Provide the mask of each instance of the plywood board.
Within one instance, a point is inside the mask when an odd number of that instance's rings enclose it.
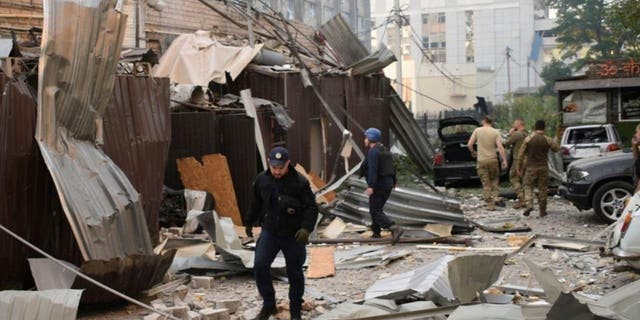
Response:
[[[322,189],[326,184],[326,182],[322,180],[322,178],[315,173],[313,172],[309,172],[308,177],[311,183],[318,189]],[[330,191],[323,195],[324,198],[330,203],[336,199],[336,194],[334,191]]]
[[[177,159],[177,165],[183,185],[187,188],[193,190],[201,190],[209,192],[214,196],[216,204],[215,210],[221,216],[230,217],[235,225],[242,225],[242,219],[238,207],[232,179],[226,157],[220,154],[205,155],[202,159],[202,163],[197,160],[193,157]]]
[[[296,163],[295,168],[298,173],[302,175],[309,181],[311,190],[314,194],[322,187],[316,186],[312,178],[307,172],[305,168],[301,165]],[[329,201],[327,198],[327,194],[325,194],[325,195],[317,197],[316,198],[316,203],[323,204],[329,203]],[[334,194],[334,200],[335,198],[335,192]],[[322,180],[318,178],[321,182]]]
[[[307,278],[312,279],[323,278],[335,275],[335,264],[334,257],[335,247],[328,246],[326,247],[310,247],[309,250],[310,259],[309,266],[307,272]]]

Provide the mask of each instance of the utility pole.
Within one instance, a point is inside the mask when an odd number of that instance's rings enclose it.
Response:
[[[511,50],[507,45],[506,50],[506,55],[507,71],[508,91],[507,90],[509,101],[509,121],[512,121],[513,117],[512,113],[512,109],[511,100],[512,102],[511,95],[511,85],[510,66]]]
[[[530,60],[528,56],[527,61],[527,73],[526,71],[527,77],[527,95],[529,95],[530,90],[530,76],[529,72],[530,66]]]
[[[507,93],[511,93],[511,84],[510,65],[511,54],[511,50],[507,45],[506,50],[507,75],[508,85],[508,89]]]
[[[396,90],[400,96],[400,98],[404,101],[402,94],[402,41],[402,21],[400,13],[400,7],[399,0],[395,0],[394,4],[394,8],[397,28],[396,31],[396,43],[394,44],[396,48],[397,60],[396,63],[396,82],[397,80]]]

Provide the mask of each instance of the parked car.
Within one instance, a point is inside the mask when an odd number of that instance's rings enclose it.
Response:
[[[433,171],[434,177],[434,183],[439,186],[443,186],[446,184],[471,179],[478,179],[476,168],[476,159],[472,156],[467,147],[468,140],[475,129],[481,125],[475,118],[462,116],[439,119],[438,134],[441,144],[434,158],[434,167]]]
[[[565,168],[573,161],[579,159],[614,151],[621,150],[622,142],[615,126],[611,124],[603,124],[601,125],[586,125],[567,127],[564,131],[561,141],[561,149],[563,157],[563,163]]]
[[[631,152],[618,151],[606,153],[574,161],[567,167],[566,178],[559,190],[561,195],[570,201],[580,210],[588,210],[592,208],[598,217],[607,222],[614,222],[618,220],[622,213],[626,199],[632,195],[634,190],[633,181],[633,156]]]
[[[610,239],[608,243],[611,253],[618,259],[627,261],[630,265],[636,269],[640,269],[640,191],[633,196],[625,207],[622,213],[611,232]]]

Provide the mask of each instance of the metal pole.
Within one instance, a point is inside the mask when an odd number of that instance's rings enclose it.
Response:
[[[397,57],[396,66],[396,81],[398,82],[396,86],[396,90],[399,94],[402,100],[404,101],[402,93],[402,86],[401,88],[403,78],[402,75],[402,20],[400,14],[400,7],[399,0],[395,0],[394,7],[395,12],[397,29],[396,30],[396,41],[395,45]]]
[[[511,49],[507,46],[506,48],[507,72],[508,88],[508,92],[507,90],[508,95],[509,103],[511,102],[511,86],[510,65],[510,51]],[[513,117],[512,116],[512,106],[510,103],[508,108],[509,114],[509,121],[512,121]]]

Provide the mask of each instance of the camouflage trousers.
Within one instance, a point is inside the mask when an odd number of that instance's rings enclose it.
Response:
[[[547,193],[549,178],[549,172],[547,167],[529,167],[525,169],[524,179],[523,180],[526,205],[526,209],[533,209],[534,201],[534,189],[537,185],[538,191],[538,203],[541,212],[545,212],[547,205]]]
[[[478,161],[477,166],[477,172],[482,184],[483,194],[484,199],[486,203],[492,205],[498,200],[499,182],[499,164],[497,159],[493,160],[485,161]]]
[[[517,174],[517,164],[516,166],[517,161],[515,158],[514,160],[509,173],[510,182],[514,191],[516,194],[519,201],[524,201],[525,198],[524,193],[524,189],[522,183],[522,177]]]

